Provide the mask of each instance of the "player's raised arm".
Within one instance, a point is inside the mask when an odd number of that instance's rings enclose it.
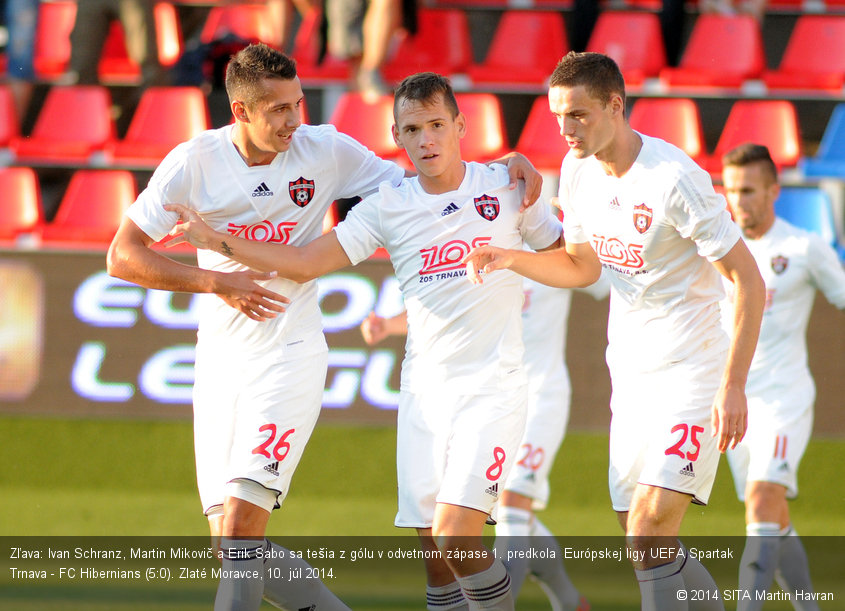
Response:
[[[249,271],[226,273],[207,270],[175,261],[161,255],[150,248],[154,241],[128,217],[124,218],[110,246],[107,256],[107,271],[111,275],[147,288],[192,293],[215,293],[229,305],[254,320],[260,321],[275,317],[279,313],[284,312],[289,299],[262,286],[256,282],[274,277],[272,273]]]
[[[567,244],[563,247],[538,252],[504,249],[488,245],[473,249],[463,260],[467,267],[468,276],[473,283],[478,284],[483,282],[480,272],[487,273],[502,269],[509,269],[526,277],[546,285],[564,288],[585,287],[597,281],[601,272],[601,265],[595,253],[588,243]]]
[[[725,256],[713,263],[717,270],[734,284],[734,315],[731,345],[726,366],[719,391],[715,398],[713,408],[713,431],[718,437],[718,450],[723,453],[728,447],[733,448],[744,438],[747,427],[747,407],[745,388],[748,373],[755,350],[760,329],[765,301],[765,286],[755,261],[744,242],[740,239]]]
[[[180,220],[170,233],[174,236],[173,245],[187,241],[197,248],[212,250],[253,269],[268,272],[276,272],[280,276],[301,283],[308,281],[351,264],[334,231],[327,233],[302,247],[253,241],[233,236],[227,233],[216,232],[203,221],[199,214],[183,205],[175,204],[167,204],[165,209],[179,214]]]

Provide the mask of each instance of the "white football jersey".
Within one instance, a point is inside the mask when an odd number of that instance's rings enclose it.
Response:
[[[751,398],[783,385],[790,387],[813,385],[807,361],[806,333],[816,291],[821,290],[830,303],[841,309],[845,308],[845,273],[834,250],[819,236],[793,226],[777,217],[772,227],[759,240],[744,239],[755,259],[765,283],[767,296],[759,339],[747,381],[746,394]],[[724,301],[726,320],[732,320],[731,298]]]
[[[462,259],[474,247],[486,244],[520,250],[524,242],[535,249],[546,248],[558,240],[562,228],[547,206],[537,205],[519,213],[523,189],[509,190],[507,170],[502,164],[491,167],[466,162],[466,174],[458,190],[440,194],[426,194],[416,178],[405,180],[398,188],[382,184],[378,192],[357,205],[334,231],[353,264],[363,261],[381,246],[389,252],[408,312],[408,335],[401,379],[401,389],[417,393],[432,389],[432,385],[461,394],[491,393],[525,383],[520,316],[523,298],[521,277],[511,271],[497,271],[485,277],[482,285],[474,285],[468,280]]]
[[[295,132],[291,146],[267,165],[248,167],[232,143],[232,125],[215,130],[210,130],[175,148],[158,167],[149,184],[126,213],[153,240],[162,240],[177,222],[177,214],[163,210],[164,203],[180,203],[195,209],[213,229],[252,240],[303,245],[321,236],[324,214],[335,199],[363,195],[375,190],[383,180],[399,185],[405,172],[395,164],[381,160],[356,141],[328,125],[302,125]],[[315,281],[299,284],[279,277],[263,283],[266,287],[291,299],[287,312],[264,322],[253,321],[212,295],[203,295],[197,341],[251,352],[274,351],[283,358],[304,355],[316,349],[325,349],[324,342],[320,345],[322,327]],[[216,252],[198,250],[198,263],[201,268],[225,272],[245,270],[244,266]]]
[[[727,339],[721,327],[719,304],[724,295],[720,275],[710,263],[726,255],[741,236],[731,220],[723,197],[715,193],[709,176],[679,149],[659,139],[641,135],[642,148],[632,167],[620,178],[607,175],[595,156],[580,160],[568,154],[562,164],[559,196],[564,208],[564,237],[570,243],[590,242],[609,275],[611,286],[607,360],[612,375],[654,371],[711,349],[716,354],[726,349]]]

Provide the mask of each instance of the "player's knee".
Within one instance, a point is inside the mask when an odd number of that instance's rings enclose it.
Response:
[[[278,494],[274,491],[270,490],[253,481],[244,479],[236,479],[226,484],[225,490],[226,500],[224,511],[224,536],[263,536],[270,513],[276,505]]]

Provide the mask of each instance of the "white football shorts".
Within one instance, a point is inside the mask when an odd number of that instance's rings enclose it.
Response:
[[[529,390],[526,426],[514,463],[504,489],[533,499],[532,510],[539,511],[546,508],[550,492],[549,477],[555,458],[564,438],[570,411],[571,390],[568,384],[551,381],[545,384],[538,384],[536,388],[529,381]]]
[[[444,503],[471,508],[490,514],[493,510],[512,466],[525,427],[527,390],[525,386],[495,394],[459,396],[436,392],[421,394],[400,392],[397,441],[398,507],[395,525],[401,527],[428,528],[432,526],[436,503]]]
[[[711,419],[713,402],[719,387],[726,357],[725,353],[712,358],[678,363],[657,372],[613,377],[612,381],[609,482],[611,500],[615,511],[628,511],[637,483],[673,490],[691,495],[694,503],[707,505],[719,462],[718,440],[712,435]]]
[[[278,494],[274,506],[265,509],[277,509],[288,492],[290,481],[319,416],[327,369],[328,353],[323,340],[320,352],[293,360],[277,361],[267,358],[228,359],[220,354],[206,354],[207,359],[198,351],[194,392],[194,430],[198,488],[204,513],[222,504],[225,498],[224,485],[233,480],[250,480]]]
[[[747,481],[764,481],[782,485],[787,488],[787,498],[795,498],[798,493],[797,474],[799,465],[811,437],[813,425],[813,405],[815,398],[815,389],[812,383],[805,385],[773,388],[763,396],[748,397],[749,423],[747,432],[742,442],[734,449],[727,452],[728,462],[732,472],[738,498],[744,502]]]

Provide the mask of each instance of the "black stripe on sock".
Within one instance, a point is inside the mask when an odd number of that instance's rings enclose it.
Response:
[[[510,579],[507,574],[503,579],[498,582],[487,587],[475,589],[465,589],[464,593],[467,598],[474,601],[489,601],[500,597],[510,589]]]

